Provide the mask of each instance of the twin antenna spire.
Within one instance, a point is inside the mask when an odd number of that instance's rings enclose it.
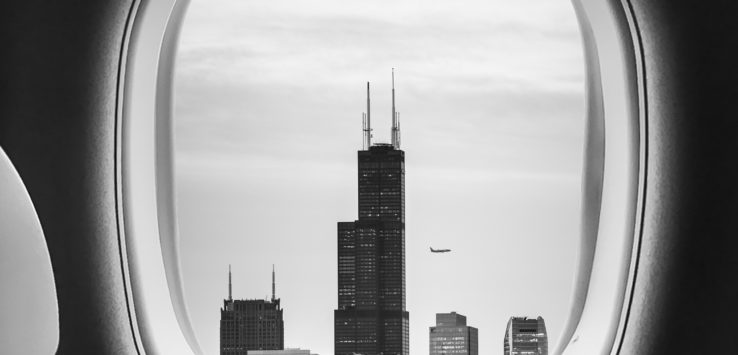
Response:
[[[231,266],[229,263],[228,280],[228,301],[232,301],[232,281]],[[275,267],[273,263],[272,278],[272,295],[271,300],[273,303],[276,299],[276,292]]]
[[[400,135],[399,112],[396,112],[394,79],[394,68],[392,68],[392,117],[391,140],[392,146],[396,149],[400,149]],[[367,81],[367,109],[365,113],[363,113],[363,149],[366,150],[371,147],[372,132],[371,123],[371,112],[370,89],[370,83]]]
[[[392,146],[396,149],[400,149],[400,131],[399,118],[399,114],[396,110],[395,103],[395,98],[394,75],[394,68],[392,68],[392,132],[391,130],[392,138]]]

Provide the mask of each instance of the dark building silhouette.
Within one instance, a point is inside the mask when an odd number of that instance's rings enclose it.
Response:
[[[335,355],[344,355],[356,353],[367,355],[409,354],[409,314],[406,310],[405,277],[405,244],[404,151],[400,150],[399,117],[395,110],[394,97],[394,78],[393,74],[392,105],[392,144],[371,144],[369,86],[367,82],[367,112],[364,119],[364,149],[358,152],[358,220],[338,223],[338,307],[335,311]]]
[[[467,326],[466,321],[466,317],[455,312],[449,313],[440,313],[436,314],[436,326],[429,328],[429,355],[478,355],[478,330],[474,327]]]
[[[546,329],[544,319],[540,316],[535,319],[530,319],[526,317],[511,317],[508,323],[504,341],[504,355],[548,355],[548,342]]]
[[[272,300],[253,299],[237,300],[232,300],[231,274],[229,266],[229,294],[221,310],[220,333],[220,355],[247,355],[248,350],[284,350],[284,334],[283,311],[280,305],[280,299],[275,297],[275,272],[272,270]]]

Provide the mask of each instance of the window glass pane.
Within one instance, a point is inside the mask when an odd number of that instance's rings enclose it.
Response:
[[[220,308],[228,296],[227,269],[233,265],[233,299],[270,299],[272,263],[276,266],[276,294],[283,308],[285,345],[326,355],[334,352],[334,310],[362,290],[359,284],[378,281],[358,274],[359,268],[382,269],[389,259],[361,258],[361,251],[395,239],[385,229],[353,225],[355,220],[387,215],[405,218],[405,245],[396,252],[404,254],[404,307],[409,313],[409,347],[415,354],[429,351],[429,328],[436,325],[436,313],[458,312],[479,332],[478,345],[483,354],[500,352],[510,316],[543,316],[552,350],[569,312],[579,234],[580,181],[584,127],[583,61],[577,22],[568,0],[496,1],[479,0],[425,1],[272,0],[268,1],[202,0],[191,3],[182,31],[175,80],[175,127],[179,230],[185,293],[195,330],[206,354],[219,353]],[[362,149],[362,112],[366,112],[366,82],[370,80],[372,143],[392,142],[391,68],[395,68],[395,91],[404,164],[384,173],[379,163],[367,162],[362,170],[356,152]],[[383,190],[361,190],[376,177],[405,180]],[[376,292],[384,298],[400,297],[402,283]],[[338,255],[341,238],[358,242],[345,244],[346,255]],[[339,289],[339,271],[348,278]],[[428,248],[452,250],[447,253],[432,253]],[[367,304],[376,304],[378,298],[367,298]]]

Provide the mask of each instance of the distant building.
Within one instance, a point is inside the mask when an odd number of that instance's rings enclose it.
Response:
[[[358,220],[337,223],[338,306],[334,313],[334,355],[362,354],[367,355],[409,355],[409,314],[406,309],[405,248],[405,154],[400,148],[398,115],[394,109],[394,89],[393,85],[393,111],[392,144],[372,144],[369,108],[364,121],[364,149],[358,152]],[[367,82],[367,105],[369,106],[369,86]]]
[[[466,355],[478,355],[478,330],[474,327],[467,326],[466,321],[466,317],[455,312],[449,313],[440,313],[436,314],[436,326],[430,328],[429,355],[449,355],[453,354]]]
[[[530,319],[526,317],[511,317],[508,323],[504,341],[504,355],[548,355],[548,345],[547,334],[544,319],[540,316],[535,319]]]
[[[228,299],[224,300],[224,305],[221,309],[220,334],[220,355],[251,355],[253,350],[284,350],[284,335],[283,312],[280,305],[280,299],[275,297],[275,274],[273,269],[272,276],[272,300],[253,299],[243,300],[232,300],[231,274],[229,266],[229,292]]]
[[[305,349],[293,348],[289,348],[282,350],[254,350],[248,351],[248,355],[317,355],[311,353],[310,350]]]

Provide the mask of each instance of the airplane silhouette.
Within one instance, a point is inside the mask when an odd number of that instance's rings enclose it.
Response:
[[[451,249],[434,249],[431,247],[430,246],[430,251],[433,253],[446,253],[451,251]]]

